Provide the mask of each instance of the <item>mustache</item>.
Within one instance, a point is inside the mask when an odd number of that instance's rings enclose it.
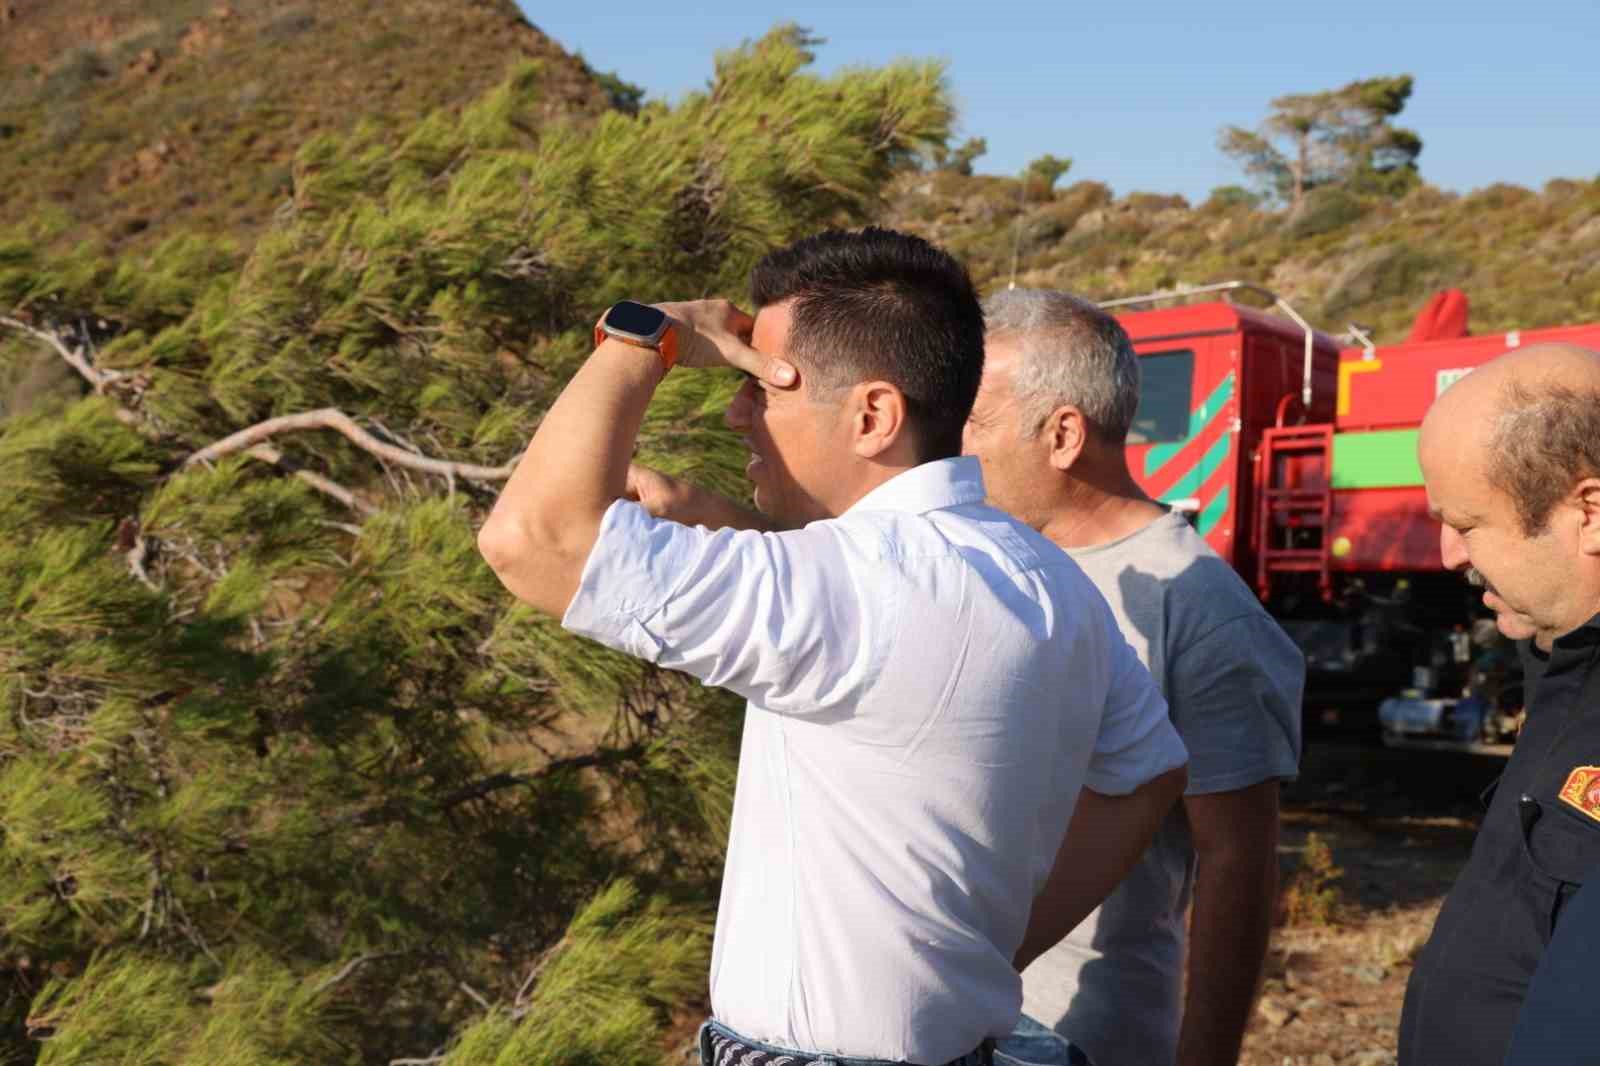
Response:
[[[1469,567],[1465,573],[1465,580],[1472,586],[1476,588],[1482,588],[1492,592],[1494,587],[1489,583],[1481,571],[1474,567]]]

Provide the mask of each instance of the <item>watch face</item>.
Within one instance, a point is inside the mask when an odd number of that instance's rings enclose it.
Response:
[[[638,302],[623,300],[612,306],[605,317],[604,323],[607,330],[626,334],[647,340],[655,340],[665,324],[666,314],[660,310]]]

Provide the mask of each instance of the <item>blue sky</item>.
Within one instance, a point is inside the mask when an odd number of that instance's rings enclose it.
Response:
[[[1275,95],[1328,88],[1378,74],[1412,73],[1418,83],[1400,123],[1420,132],[1426,145],[1418,163],[1429,182],[1464,191],[1502,180],[1537,188],[1552,177],[1600,177],[1600,0],[1523,0],[1519,3],[1344,0],[1327,5],[1247,0],[1217,4],[1149,0],[1115,3],[926,3],[901,9],[835,2],[759,6],[710,0],[691,6],[634,0],[539,5],[518,0],[530,21],[571,51],[668,101],[707,83],[715,51],[760,35],[780,21],[796,21],[828,40],[817,56],[820,71],[909,57],[943,58],[960,110],[960,135],[984,136],[990,148],[977,170],[1009,174],[1045,152],[1075,159],[1068,181],[1104,180],[1119,194],[1137,190],[1181,193],[1194,200],[1242,176],[1215,148],[1216,130],[1224,124],[1255,125]]]

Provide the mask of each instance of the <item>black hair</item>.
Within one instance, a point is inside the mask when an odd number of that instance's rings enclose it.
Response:
[[[833,230],[808,237],[765,255],[752,274],[752,299],[757,308],[794,300],[786,353],[823,388],[846,387],[867,380],[885,380],[902,390],[922,462],[960,455],[962,432],[978,390],[983,368],[983,313],[969,274],[956,259],[921,238],[870,226],[858,232]]]

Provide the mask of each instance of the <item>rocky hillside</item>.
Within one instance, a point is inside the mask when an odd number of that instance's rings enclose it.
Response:
[[[1461,287],[1470,297],[1474,333],[1600,320],[1600,180],[1554,180],[1538,191],[1500,183],[1464,196],[1423,184],[1399,199],[1356,195],[1335,186],[1314,191],[1297,212],[1264,208],[1242,189],[1224,188],[1198,206],[1180,197],[1135,192],[1118,198],[1102,183],[1082,182],[1051,191],[1036,180],[1024,191],[1014,179],[936,172],[903,176],[887,221],[938,240],[964,258],[986,291],[1007,284],[1015,252],[1017,284],[1064,288],[1102,299],[1236,278],[1261,283],[1285,296],[1322,329],[1337,334],[1353,321],[1373,329],[1379,342],[1400,339],[1429,294],[1446,287]]]
[[[0,0],[0,232],[21,225],[59,247],[92,237],[115,251],[142,251],[177,231],[230,237],[245,246],[288,195],[294,150],[314,134],[347,131],[363,120],[399,135],[436,107],[458,107],[501,81],[512,62],[541,60],[545,114],[598,114],[608,101],[592,72],[525,21],[509,0]]]

